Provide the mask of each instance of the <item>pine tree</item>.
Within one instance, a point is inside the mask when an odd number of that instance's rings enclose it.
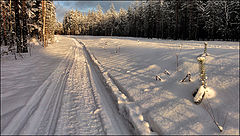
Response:
[[[28,26],[28,30],[31,37],[35,37],[39,39],[41,39],[42,31],[43,20],[42,17],[42,4],[41,0],[30,0],[32,1],[27,1],[27,5],[28,7],[27,9],[28,21],[27,21],[29,25]]]
[[[107,12],[103,14],[100,4],[97,7],[97,11],[90,11],[86,14],[82,15],[79,11],[70,11],[65,14],[63,22],[64,34],[83,34],[112,36],[113,35],[154,38],[153,37],[159,38],[184,39],[203,40],[207,38],[216,39],[239,39],[239,37],[235,35],[239,33],[239,1],[221,1],[199,0],[159,0],[157,1],[149,0],[146,2],[136,2],[129,6],[126,12],[122,9],[118,12],[116,12],[113,3]]]
[[[97,19],[96,17],[97,23],[96,21],[97,25],[96,30],[96,35],[103,35],[103,28],[104,30],[103,26],[104,16],[102,9],[102,8],[98,3],[97,8],[97,17],[96,15]]]
[[[57,35],[63,34],[63,26],[61,22],[57,22],[55,32],[55,34],[59,34]]]
[[[11,47],[14,47],[14,32],[12,26],[13,22],[14,18],[13,20],[14,11],[12,9],[12,0],[9,0],[9,42],[10,42],[8,50],[12,50],[13,48]]]
[[[21,37],[21,27],[20,22],[19,7],[20,6],[19,3],[20,3],[19,0],[15,0],[14,3],[15,18],[15,29],[16,39],[17,49],[17,53],[23,52],[22,51],[22,47],[21,49],[22,44]]]
[[[132,6],[129,6],[127,11],[127,15],[128,29],[128,35],[130,36],[134,36],[135,30],[135,22],[134,11]]]
[[[227,38],[230,39],[238,41],[240,40],[239,34],[240,36],[240,2],[237,0],[227,1],[228,7],[228,13],[226,13],[226,18],[228,18],[228,34]]]
[[[0,17],[0,47],[2,45],[2,41],[3,29],[2,30],[3,27],[2,26],[3,22],[2,15],[3,17],[2,12],[3,14],[2,5],[2,1],[0,1],[0,14],[1,12]]]
[[[127,16],[127,11],[121,8],[119,12],[119,29],[118,27],[119,31],[119,35],[127,36],[125,35],[127,35],[126,31],[127,33],[127,19],[126,14]]]
[[[47,1],[46,4],[46,34],[47,42],[51,42],[52,43],[54,38],[54,34],[56,27],[56,11],[55,11],[56,9],[53,3],[53,1]]]
[[[28,52],[27,43],[27,37],[28,33],[27,28],[27,20],[26,7],[27,9],[26,4],[26,0],[21,0],[22,6],[22,13],[23,19],[22,17],[23,27],[22,31],[23,39],[23,43],[22,47],[21,52],[24,53]]]
[[[9,32],[8,27],[8,16],[7,11],[8,13],[7,8],[8,10],[7,6],[7,2],[3,1],[0,3],[2,4],[1,6],[2,12],[1,11],[2,15],[3,22],[2,20],[3,24],[2,22],[3,31],[2,29],[3,32],[2,33],[4,45],[7,46],[9,45],[8,38],[9,40],[8,34],[8,30]]]
[[[118,25],[116,20],[117,18],[117,11],[116,13],[115,8],[113,4],[114,3],[112,3],[109,10],[107,12],[109,22],[107,23],[109,23],[110,31],[110,35],[112,36],[115,31],[115,30],[117,26]]]

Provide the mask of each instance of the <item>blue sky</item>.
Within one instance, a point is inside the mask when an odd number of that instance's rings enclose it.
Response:
[[[91,0],[93,1],[54,1],[54,3],[56,7],[56,12],[57,20],[61,22],[62,22],[65,12],[72,9],[74,10],[78,9],[76,10],[83,12],[88,12],[90,10],[95,10],[97,5],[100,4],[103,9],[103,12],[106,12],[109,8],[112,2],[114,5],[116,10],[119,11],[120,7],[121,8],[127,9],[129,5],[135,1],[95,1]]]

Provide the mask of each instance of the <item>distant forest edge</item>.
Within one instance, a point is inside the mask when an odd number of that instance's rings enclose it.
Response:
[[[122,36],[143,37],[152,38],[173,39],[196,40],[226,40],[239,41],[240,29],[240,2],[237,0],[224,1],[224,0],[217,1],[213,0],[150,0],[143,2],[139,1],[129,6],[128,10],[120,9],[118,13],[112,4],[107,12],[103,13],[100,5],[97,6],[97,11],[89,11],[86,15],[76,10],[68,11],[65,15],[63,21],[63,34],[82,35],[109,36]]]
[[[239,41],[240,29],[240,2],[237,0],[222,0],[218,1],[212,0],[159,0],[137,1],[128,7],[128,9],[121,9],[117,12],[112,4],[107,12],[103,13],[102,8],[99,4],[96,11],[92,10],[85,14],[81,13],[80,11],[74,10],[67,11],[64,16],[63,22],[58,22],[56,18],[56,9],[52,0],[1,0],[0,3],[0,45],[8,46],[8,51],[15,49],[19,52],[28,52],[27,47],[28,45],[27,40],[33,37],[38,39],[43,43],[44,47],[50,42],[54,42],[54,34],[77,35],[111,36],[121,36],[142,37],[151,38],[172,39],[195,40],[214,40]]]

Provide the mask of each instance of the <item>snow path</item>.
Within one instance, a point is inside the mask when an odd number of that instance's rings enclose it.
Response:
[[[95,101],[95,97],[94,96],[91,92],[92,92],[92,88],[87,74],[87,66],[82,50],[78,46],[75,53],[76,55],[74,62],[74,63],[70,71],[68,81],[67,79],[66,88],[64,94],[63,103],[62,108],[60,113],[60,117],[57,124],[58,124],[56,130],[56,134],[82,134],[86,135],[93,134],[105,134],[104,130],[103,129],[103,124],[101,120],[100,114],[96,111],[98,107]]]
[[[14,59],[14,55],[1,56],[1,133],[10,122],[17,114],[27,103],[35,93],[38,89],[53,72],[57,68],[59,64],[64,58],[67,54],[69,49],[75,43],[67,37],[62,36],[58,36],[60,44],[57,42],[53,44],[49,45],[49,47],[45,48],[41,47],[38,43],[32,43],[32,55],[27,54],[23,54],[24,58],[18,57],[17,61]]]
[[[53,116],[58,113],[60,107],[61,101],[62,93],[64,90],[64,84],[66,79],[68,75],[69,68],[72,66],[71,59],[74,56],[69,52],[67,56],[63,59],[57,68],[48,78],[38,89],[27,103],[17,114],[3,131],[2,133],[5,134],[28,134],[45,133],[49,134],[54,133],[51,131],[55,129],[56,119],[57,116]]]
[[[24,105],[12,111],[5,111],[4,116],[17,110],[15,114],[3,128],[1,128],[1,133],[9,135],[10,134],[34,134],[43,135],[47,134],[50,135],[54,134],[77,135],[95,135],[118,134],[133,134],[128,121],[120,114],[114,101],[101,79],[100,75],[92,63],[88,53],[84,46],[82,46],[74,39],[69,38],[71,42],[76,44],[66,44],[66,46],[71,46],[64,57],[61,58],[61,61],[57,67],[37,89]],[[5,94],[3,98],[11,96]],[[5,89],[6,94],[8,93]]]
[[[111,94],[104,84],[100,74],[95,67],[94,64],[90,58],[90,55],[84,45],[83,44],[83,49],[88,62],[88,66],[90,74],[89,77],[91,77],[93,86],[94,89],[102,99],[100,99],[101,104],[106,106],[101,107],[104,109],[102,109],[105,114],[103,115],[107,115],[105,119],[105,122],[107,122],[110,124],[106,124],[107,134],[125,134],[129,135],[132,133],[131,130],[130,124],[128,122],[123,116],[119,114],[116,103],[113,99],[112,95]]]

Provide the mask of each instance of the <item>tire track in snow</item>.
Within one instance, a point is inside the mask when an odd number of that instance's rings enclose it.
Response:
[[[57,117],[59,116],[54,116],[58,111],[60,108],[61,96],[62,92],[64,89],[64,80],[67,78],[69,69],[72,65],[71,60],[72,55],[70,50],[67,55],[65,57],[60,63],[56,69],[48,78],[38,89],[35,93],[29,100],[26,105],[22,108],[6,127],[3,131],[2,134],[35,134],[39,131],[36,132],[42,124],[45,124],[44,128],[42,128],[39,130],[45,133],[46,134],[53,133],[56,123]],[[76,49],[72,48],[70,49],[74,50]]]

